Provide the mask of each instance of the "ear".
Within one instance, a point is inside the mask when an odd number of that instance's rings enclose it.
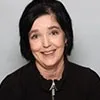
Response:
[[[65,44],[67,44],[67,39],[65,37]]]

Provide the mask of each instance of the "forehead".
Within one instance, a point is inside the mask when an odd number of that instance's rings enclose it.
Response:
[[[60,27],[59,23],[58,23],[54,14],[45,14],[47,15],[43,15],[37,18],[34,22],[32,26],[32,28],[39,28],[44,27],[42,28],[46,27],[50,27],[52,25]]]

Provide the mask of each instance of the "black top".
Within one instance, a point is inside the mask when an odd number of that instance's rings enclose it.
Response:
[[[26,65],[22,67],[13,73],[7,76],[2,82],[0,86],[0,100],[52,100],[51,93],[50,89],[52,82],[51,80],[47,80],[42,77],[37,69],[35,64],[31,62]],[[100,100],[100,79],[98,75],[95,72],[88,68],[80,66],[76,64],[72,63],[68,61],[65,61],[65,68],[64,70],[62,79],[58,81],[56,80],[54,80],[56,87],[57,88],[55,96],[55,100]]]

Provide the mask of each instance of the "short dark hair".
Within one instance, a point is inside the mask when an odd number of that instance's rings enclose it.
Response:
[[[67,38],[67,46],[65,46],[64,56],[65,55],[70,55],[71,51],[73,47],[73,32],[71,19],[67,11],[64,6],[60,1],[54,0],[34,0],[28,4],[25,9],[20,19],[19,25],[20,41],[20,48],[22,56],[27,60],[30,61],[34,60],[34,57],[31,51],[29,43],[29,38],[28,34],[32,26],[32,25],[37,18],[41,16],[46,14],[50,14],[53,13],[56,17],[57,22],[58,22],[65,34],[65,38]]]

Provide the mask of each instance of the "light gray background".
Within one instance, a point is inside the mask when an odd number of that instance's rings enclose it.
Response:
[[[62,0],[72,19],[74,34],[74,48],[72,52],[72,54],[69,58],[71,61],[82,65],[88,67],[89,67],[99,74],[100,76],[100,58],[99,60],[100,54],[99,55],[100,51],[100,0]],[[0,0],[0,82],[9,74],[21,67],[23,65],[27,63],[21,56],[19,46],[19,34],[18,25],[19,19],[24,8],[31,0]]]

